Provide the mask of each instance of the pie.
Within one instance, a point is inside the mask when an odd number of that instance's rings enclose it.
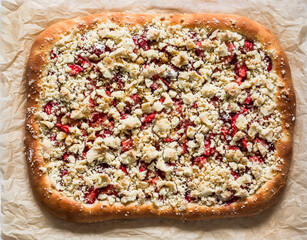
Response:
[[[235,15],[212,14],[154,15],[117,13],[105,13],[60,22],[48,28],[37,37],[32,47],[26,70],[26,77],[28,84],[28,106],[26,122],[26,139],[29,173],[34,192],[38,199],[49,211],[62,218],[78,222],[92,222],[106,219],[162,216],[189,220],[252,215],[272,205],[281,193],[286,181],[291,161],[293,129],[295,118],[295,97],[287,58],[278,41],[271,32],[261,25],[247,18]]]

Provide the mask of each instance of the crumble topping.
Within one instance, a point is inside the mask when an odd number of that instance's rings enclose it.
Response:
[[[40,137],[43,156],[47,166],[45,170],[54,188],[66,196],[87,204],[101,201],[106,204],[122,203],[122,204],[151,202],[155,206],[172,206],[184,210],[189,202],[201,205],[229,204],[254,194],[262,185],[273,177],[277,167],[275,143],[281,136],[281,120],[274,101],[279,83],[278,77],[272,70],[272,60],[259,42],[252,42],[236,32],[198,28],[185,28],[179,25],[171,25],[166,21],[154,21],[144,26],[124,27],[111,22],[99,23],[93,29],[77,30],[63,36],[51,49],[49,61],[42,76],[41,110],[38,115],[40,122]]]

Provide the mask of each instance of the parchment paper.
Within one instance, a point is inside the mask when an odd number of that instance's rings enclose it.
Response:
[[[3,0],[1,8],[2,16],[0,69],[1,67],[0,106],[0,156],[2,176],[2,239],[105,239],[112,238],[121,239],[125,238],[142,239],[262,239],[307,239],[307,132],[306,124],[307,104],[307,73],[306,60],[307,44],[306,40],[307,26],[306,20],[307,12],[307,2],[303,0],[237,1],[203,1],[199,0],[167,1],[136,1],[130,0],[104,1],[92,0],[31,1]],[[25,83],[22,77],[26,60],[33,40],[43,29],[58,21],[84,15],[108,11],[126,11],[147,13],[160,12],[211,12],[234,13],[246,16],[267,26],[280,40],[289,57],[297,99],[297,117],[293,161],[290,178],[284,194],[279,202],[272,208],[256,216],[244,218],[190,222],[162,219],[148,219],[108,221],[91,224],[79,224],[66,222],[58,219],[45,212],[38,204],[32,194],[29,184],[25,159],[23,150],[25,109]]]

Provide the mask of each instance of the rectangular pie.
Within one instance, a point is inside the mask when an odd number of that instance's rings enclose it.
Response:
[[[162,216],[189,220],[253,215],[272,205],[281,193],[286,182],[291,160],[293,130],[295,118],[295,97],[288,60],[279,42],[273,34],[263,26],[247,18],[235,15],[212,14],[153,15],[122,13],[106,13],[59,22],[49,27],[37,37],[32,47],[26,70],[26,77],[28,85],[28,105],[26,121],[26,140],[29,174],[35,195],[48,211],[64,219],[79,222],[91,222],[108,219]]]

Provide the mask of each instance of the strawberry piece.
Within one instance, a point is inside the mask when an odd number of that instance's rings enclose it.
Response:
[[[235,76],[236,80],[236,83],[240,86],[242,83],[243,82],[243,78],[241,77]]]
[[[165,101],[165,98],[163,97],[158,100],[162,103]]]
[[[134,144],[132,139],[128,139],[126,140],[121,142],[122,147],[121,148],[123,152],[125,152],[131,149],[132,149]]]
[[[98,45],[94,45],[90,48],[89,52],[92,54],[94,54],[98,57],[100,57],[100,55],[106,52],[110,52],[111,51],[109,47],[108,47],[104,45],[100,44]]]
[[[163,78],[160,78],[160,79],[164,84],[165,86],[169,87],[170,83],[170,82]]]
[[[259,138],[256,138],[255,141],[256,144],[257,142],[263,144],[261,145],[267,146],[268,144],[263,140]]]
[[[142,166],[141,166],[139,170],[141,172],[148,170],[145,168],[147,167]]]
[[[50,141],[56,141],[57,136],[55,135],[51,135],[50,137]]]
[[[68,66],[71,70],[70,75],[72,76],[76,75],[84,70],[83,69],[82,67],[75,64],[69,64]]]
[[[201,49],[202,42],[200,41],[198,41],[196,45],[197,45],[196,51],[196,55],[200,57],[204,56],[203,55],[203,53]]]
[[[235,46],[231,43],[226,43],[226,44],[228,51],[229,53],[230,51],[230,55],[229,55],[225,57],[224,56],[223,62],[225,62],[227,64],[231,62],[232,62],[235,57],[234,50],[235,50]]]
[[[149,48],[148,41],[145,39],[146,37],[144,33],[143,36],[142,34],[138,41],[139,47],[143,49],[145,51],[149,50]]]
[[[130,98],[134,101],[135,105],[140,103],[140,97],[138,93],[137,94],[131,95]]]
[[[189,202],[193,201],[197,198],[194,197],[191,197],[190,194],[190,192],[186,192],[185,196],[185,200]]]
[[[186,140],[183,144],[182,149],[182,154],[188,153],[187,152],[187,143]]]
[[[120,79],[118,79],[116,83],[117,83],[119,89],[123,89],[125,85],[125,83]]]
[[[52,112],[52,108],[54,107],[55,103],[53,101],[49,101],[44,107],[44,112],[46,112],[49,116]]]
[[[50,52],[50,58],[53,59],[58,58],[57,54],[53,51],[53,48]]]
[[[128,174],[128,172],[125,166],[120,166],[120,168],[127,176]]]
[[[126,119],[126,118],[128,114],[123,114],[119,117],[122,119]]]
[[[174,140],[170,138],[168,136],[165,140],[165,142],[172,142]]]
[[[110,86],[106,86],[108,87],[105,87],[105,92],[107,96],[111,96],[111,92],[112,94]]]
[[[61,178],[62,178],[66,175],[68,174],[68,170],[64,169],[61,174]]]
[[[112,135],[113,133],[113,131],[109,129],[105,129],[104,132],[105,135]]]
[[[238,75],[240,77],[245,78],[247,75],[247,70],[248,70],[245,64],[244,62],[244,64],[240,66],[240,65],[236,63],[235,66],[235,71],[236,75]]]
[[[114,129],[114,125],[115,125],[114,121],[110,120],[109,121],[109,130],[113,130]]]
[[[69,155],[66,151],[63,155],[63,158],[65,162],[69,162],[69,161],[68,159]]]
[[[192,107],[197,108],[198,106],[199,105],[195,102],[196,103],[193,103]]]
[[[77,63],[83,67],[83,68],[87,68],[91,64],[89,60],[85,58],[80,55],[76,56],[78,57],[77,62]]]
[[[221,129],[221,132],[224,137],[226,137],[229,133],[229,131],[227,127],[223,126]]]
[[[117,196],[117,194],[115,190],[113,185],[109,185],[107,186],[101,190],[101,193],[105,193],[104,194]]]
[[[250,95],[247,95],[247,96],[244,102],[245,105],[249,105],[251,103],[251,99]]]
[[[192,201],[192,197],[191,197],[188,195],[186,195],[185,198],[186,201],[191,202]]]
[[[56,127],[60,128],[61,130],[67,133],[69,133],[69,130],[70,126],[68,125],[63,125],[60,123],[56,123]]]
[[[155,82],[150,86],[153,91],[157,90],[159,88],[159,84],[156,82]]]
[[[229,146],[229,148],[228,146],[229,150],[240,150],[239,147],[233,146]]]
[[[264,161],[258,156],[253,156],[249,158],[249,161],[254,162],[262,163]]]
[[[233,118],[232,116],[231,122],[232,136],[234,136],[236,134],[237,130],[236,121],[240,114],[241,114],[247,111],[247,110],[248,109],[244,108],[240,111],[242,112],[237,113]]]
[[[158,177],[153,177],[155,178],[152,178],[151,182],[152,184],[156,184],[156,183],[158,179]]]
[[[264,59],[264,61],[268,64],[267,67],[267,71],[271,72],[269,71],[271,71],[273,67],[272,60],[267,54]]]
[[[89,100],[90,107],[95,107],[95,105],[91,97]]]
[[[174,103],[174,106],[177,112],[182,113],[182,109],[183,101],[181,100],[173,99]]]
[[[245,52],[252,51],[254,50],[254,44],[252,42],[246,41],[244,43],[243,50],[244,48]]]
[[[149,46],[147,42],[144,38],[141,38],[139,41],[139,46],[145,51],[149,50]]]
[[[139,170],[141,172],[148,170],[147,169],[146,165],[143,163],[141,163]]]
[[[229,205],[235,202],[241,198],[233,195],[231,195],[229,199],[225,202],[228,206]]]
[[[84,198],[86,202],[86,203],[91,204],[93,204],[96,200],[101,191],[101,189],[99,188],[95,188],[97,189],[92,189],[87,193],[85,194]]]
[[[91,117],[92,117],[92,123],[96,123],[99,124],[103,123],[106,119],[106,117],[104,113],[100,113],[97,112],[93,113]]]
[[[232,170],[231,171],[232,176],[233,175],[235,180],[237,180],[240,176],[240,174]]]
[[[153,114],[151,114],[145,117],[144,121],[142,122],[146,123],[149,123],[153,121],[155,119],[156,115],[154,112]]]
[[[235,45],[231,43],[226,43],[227,48],[230,53],[234,53],[233,52],[235,49]]]
[[[141,48],[145,51],[146,51],[150,49],[148,44],[148,40],[147,42],[146,38],[144,34],[140,36],[135,36],[133,37],[134,45],[135,43],[136,47]]]
[[[200,166],[203,166],[207,161],[205,156],[198,156],[200,157],[195,157],[193,160],[193,164]]]
[[[193,123],[188,120],[183,120],[179,123],[179,127],[184,129],[185,133],[186,132],[188,127],[194,125],[194,123]]]
[[[210,142],[206,140],[205,141],[205,154],[204,152],[205,156],[210,156],[214,154],[216,150],[215,151],[215,147],[211,148],[210,146]]]
[[[116,82],[117,85],[119,89],[123,89],[125,85],[125,84],[122,80],[121,78],[120,80],[120,76],[121,75],[117,74],[111,79],[115,82]]]
[[[247,142],[246,138],[243,138],[241,141],[242,144],[245,150],[247,149]]]

